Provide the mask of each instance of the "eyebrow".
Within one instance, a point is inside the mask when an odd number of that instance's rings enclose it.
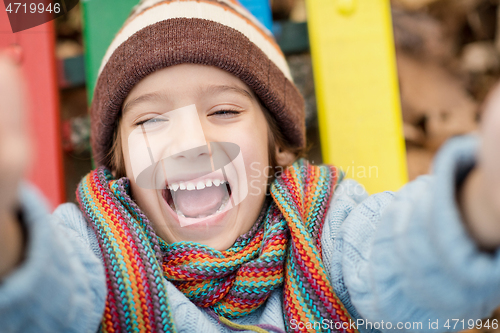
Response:
[[[214,94],[230,91],[238,93],[250,99],[250,100],[254,100],[255,98],[251,92],[250,92],[246,89],[239,87],[235,85],[211,85],[203,90],[205,93]]]
[[[154,92],[141,95],[134,99],[128,102],[123,106],[122,113],[125,114],[128,109],[130,109],[139,104],[147,102],[167,101],[169,100],[167,94],[164,94],[166,93],[161,91],[158,91]]]
[[[125,104],[122,109],[122,113],[124,114],[130,109],[140,104],[148,102],[168,101],[169,99],[167,94],[163,91],[158,91],[154,92],[141,95]],[[219,94],[225,92],[235,92],[253,101],[255,98],[251,92],[246,89],[233,85],[211,85],[201,91],[207,94]]]

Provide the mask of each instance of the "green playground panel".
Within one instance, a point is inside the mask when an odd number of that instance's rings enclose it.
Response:
[[[98,71],[106,51],[111,42],[129,15],[132,9],[139,1],[137,0],[82,0],[83,26],[85,50],[85,59],[86,77],[88,102],[91,102],[97,78]]]

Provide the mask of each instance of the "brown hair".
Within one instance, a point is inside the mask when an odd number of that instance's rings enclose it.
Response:
[[[269,178],[269,184],[274,180],[276,175],[278,175],[282,168],[288,165],[279,165],[277,161],[276,152],[276,147],[279,147],[281,150],[289,152],[294,155],[294,159],[292,163],[296,160],[306,155],[308,148],[306,147],[299,147],[291,145],[285,138],[279,128],[275,119],[271,113],[266,109],[262,107],[264,115],[266,119],[268,126],[268,154],[269,165],[273,173]]]
[[[121,123],[121,112],[116,123],[115,130],[113,134],[113,140],[111,148],[106,156],[108,164],[111,168],[113,175],[117,178],[125,177],[126,175],[124,158],[122,149],[120,125]]]
[[[271,166],[272,174],[269,178],[269,182],[273,181],[277,173],[280,172],[282,167],[286,167],[286,165],[279,165],[276,156],[276,147],[279,147],[281,150],[290,152],[295,156],[295,160],[305,156],[308,148],[294,146],[287,141],[278,126],[276,121],[271,113],[261,105],[268,127],[268,152],[269,166]],[[120,128],[121,118],[121,113],[118,118],[113,136],[113,140],[111,148],[107,155],[108,162],[115,177],[120,178],[126,176],[124,159],[123,157]]]

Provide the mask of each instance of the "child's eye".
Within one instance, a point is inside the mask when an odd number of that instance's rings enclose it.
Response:
[[[146,119],[135,123],[135,126],[139,126],[143,125],[144,127],[151,128],[156,127],[167,122],[169,120],[159,117],[154,117],[156,118]]]
[[[227,117],[233,117],[240,114],[241,113],[240,111],[232,110],[218,110],[220,111],[216,111],[208,115],[210,116]]]

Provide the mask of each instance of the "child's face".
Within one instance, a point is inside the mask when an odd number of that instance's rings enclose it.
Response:
[[[133,197],[151,221],[156,232],[161,238],[170,243],[180,241],[194,241],[222,250],[230,247],[238,236],[249,230],[258,217],[265,199],[268,173],[268,126],[261,106],[251,89],[236,77],[218,68],[191,64],[182,64],[154,72],[138,83],[124,101],[123,114],[120,127],[126,175],[130,180]],[[138,175],[142,165],[153,165],[150,170],[161,170],[163,177],[150,176],[144,179],[163,179],[152,186],[145,185]],[[224,184],[217,185],[217,180],[228,180],[229,188]],[[206,171],[207,164],[210,170]]]

